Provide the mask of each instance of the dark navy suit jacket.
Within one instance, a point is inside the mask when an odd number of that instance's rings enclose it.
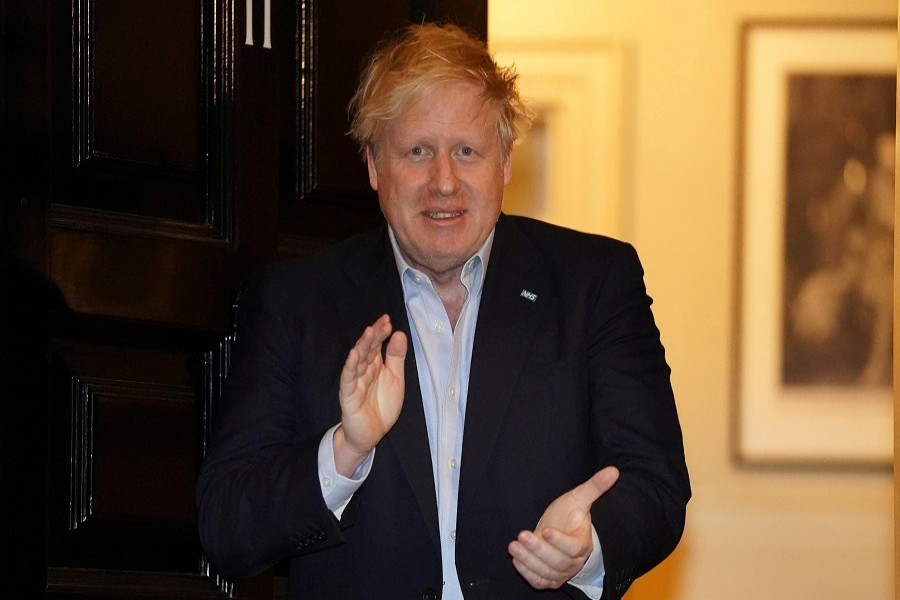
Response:
[[[467,599],[584,598],[574,586],[544,593],[532,589],[514,570],[506,547],[522,529],[533,529],[548,504],[604,466],[615,465],[622,472],[618,483],[593,506],[592,519],[601,543],[606,573],[603,600],[620,598],[632,581],[662,560],[680,540],[690,490],[668,368],[643,281],[642,268],[632,246],[605,237],[582,234],[520,217],[500,216],[489,261],[475,336],[464,433],[456,537],[458,574]],[[198,486],[198,517],[202,542],[213,564],[228,577],[246,577],[290,557],[290,599],[377,599],[438,598],[442,584],[436,495],[413,349],[406,361],[406,395],[398,422],[377,447],[371,472],[338,521],[324,504],[318,479],[317,450],[323,431],[339,422],[338,377],[348,351],[365,327],[386,311],[396,328],[409,332],[401,285],[385,228],[343,242],[318,255],[268,267],[248,283],[240,298],[234,357]]]

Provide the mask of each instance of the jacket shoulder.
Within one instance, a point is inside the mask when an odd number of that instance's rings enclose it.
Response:
[[[504,216],[505,226],[516,230],[549,262],[562,262],[570,268],[581,266],[597,268],[598,261],[637,259],[636,251],[630,243],[600,234],[588,233],[522,216]]]
[[[383,256],[383,245],[388,243],[384,229],[376,229],[346,239],[307,255],[273,262],[260,267],[242,281],[238,298],[247,301],[260,301],[274,305],[291,304],[296,305],[300,298],[314,296],[334,286],[346,287],[348,274],[369,263],[373,264]]]

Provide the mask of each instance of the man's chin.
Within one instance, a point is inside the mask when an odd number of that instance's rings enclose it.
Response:
[[[410,257],[412,258],[411,266],[419,269],[430,275],[442,276],[452,272],[460,270],[465,263],[478,249],[471,252],[461,251],[449,252],[445,249],[436,250]]]

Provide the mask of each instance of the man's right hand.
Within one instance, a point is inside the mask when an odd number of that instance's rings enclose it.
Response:
[[[341,409],[341,424],[334,433],[335,467],[342,476],[351,477],[358,467],[395,423],[402,407],[405,386],[404,366],[408,345],[407,337],[402,331],[393,332],[389,316],[385,314],[365,329],[363,333],[349,353],[340,376],[339,398]],[[389,338],[384,357],[382,357],[382,344]]]

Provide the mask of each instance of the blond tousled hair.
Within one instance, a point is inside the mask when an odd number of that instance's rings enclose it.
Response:
[[[441,84],[460,81],[473,83],[483,89],[483,98],[496,115],[497,130],[503,157],[507,154],[516,140],[527,131],[533,119],[533,113],[521,98],[517,88],[518,75],[513,68],[500,68],[483,43],[455,25],[422,24],[409,26],[401,32],[400,36],[379,46],[370,58],[361,75],[359,85],[348,109],[352,119],[350,133],[358,143],[362,152],[369,146],[377,155],[378,143],[384,128],[418,97]]]

